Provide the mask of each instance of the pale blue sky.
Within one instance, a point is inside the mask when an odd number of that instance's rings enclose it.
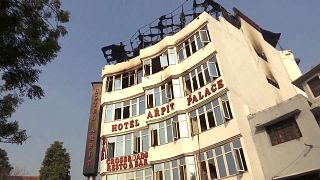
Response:
[[[58,56],[54,61],[43,68],[43,72],[40,78],[40,85],[45,89],[46,95],[41,101],[27,101],[19,107],[12,119],[19,120],[21,128],[26,129],[30,137],[24,145],[12,145],[0,144],[8,153],[10,160],[13,165],[25,170],[28,175],[37,175],[46,150],[54,140],[64,141],[64,145],[71,156],[71,176],[73,180],[85,179],[82,175],[83,159],[85,146],[87,125],[89,113],[92,81],[100,81],[101,69],[105,64],[105,60],[100,50],[103,46],[129,39],[136,31],[140,27],[147,24],[163,14],[168,13],[184,2],[183,0],[92,0],[62,0],[63,7],[71,12],[71,18],[67,26],[69,32],[67,36],[61,39],[60,43],[62,48]],[[266,1],[232,0],[224,1],[217,1],[229,11],[236,7],[262,27],[268,30],[282,33],[280,43],[284,49],[291,49],[301,60],[300,66],[303,72],[320,62],[320,23],[318,19],[320,15],[320,1],[316,0],[303,1],[293,0],[270,0]]]

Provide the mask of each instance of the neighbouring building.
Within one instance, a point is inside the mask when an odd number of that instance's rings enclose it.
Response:
[[[113,45],[102,48],[108,63],[102,70],[101,119],[100,174],[103,180],[194,180],[217,179],[257,179],[319,178],[320,166],[319,91],[319,66],[302,76],[292,52],[288,50],[277,51],[276,47],[280,34],[264,30],[237,9],[231,14],[220,5],[210,0],[206,0],[201,3],[193,1],[191,13],[187,14],[185,3],[177,16],[168,14],[160,17],[156,24],[148,26],[150,31],[137,30],[136,37],[137,43]],[[310,98],[306,98],[305,91]],[[125,48],[132,47],[130,51]]]

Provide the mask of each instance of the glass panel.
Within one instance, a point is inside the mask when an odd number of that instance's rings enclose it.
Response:
[[[122,89],[127,88],[129,85],[129,78],[128,73],[123,73],[122,76]]]
[[[195,169],[194,158],[193,156],[188,156],[190,157],[186,157],[188,164],[189,172],[189,176],[190,180],[196,180],[196,173]]]
[[[226,172],[225,166],[223,158],[223,156],[219,156],[218,158],[217,156],[218,170],[219,168],[220,177],[225,177],[227,175]]]
[[[191,48],[193,53],[197,52],[196,51],[196,46],[194,38],[194,36],[192,36],[190,40],[191,42]]]
[[[145,96],[141,96],[140,98],[139,96],[139,115],[140,115],[145,113]]]
[[[151,60],[146,60],[148,61],[144,61],[144,67],[145,75],[150,75],[151,71]]]
[[[209,66],[209,75],[213,77],[219,77],[219,75],[216,62],[214,60],[210,60],[208,64]]]
[[[188,133],[188,128],[187,121],[185,120],[181,120],[179,124],[180,126],[180,137],[188,137],[189,136]]]
[[[189,75],[189,74],[185,75],[184,78],[185,84],[186,88],[185,86],[186,90],[186,94],[189,95],[187,94],[191,94],[192,91],[191,82]]]
[[[234,158],[231,152],[226,154],[226,158],[228,166],[230,176],[231,175],[236,174],[236,170]]]
[[[125,174],[118,174],[117,180],[125,180],[124,175]]]
[[[236,148],[240,148],[241,146],[240,140],[238,139],[234,141],[233,142],[233,147]]]
[[[201,173],[200,171],[201,180],[208,180],[207,174],[207,170],[205,161],[204,161],[200,163],[200,167]]]
[[[201,129],[202,132],[206,130],[207,130],[206,119],[205,118],[205,114],[202,114],[199,116]]]
[[[126,136],[125,134],[125,155],[130,155],[132,151],[131,144],[131,134],[127,134]]]
[[[196,78],[195,71],[194,69],[191,73],[192,78],[192,82],[194,91],[198,89],[197,79]]]
[[[223,124],[223,120],[220,109],[219,107],[215,107],[214,110],[215,117],[217,124],[218,125]]]
[[[164,104],[168,102],[168,99],[166,93],[165,86],[163,86],[165,85],[161,86],[161,90],[162,104]]]
[[[216,149],[215,147],[215,152],[216,156],[221,155],[222,154],[222,150],[221,147],[217,147]]]
[[[173,171],[173,180],[179,180],[178,168],[174,168]]]
[[[137,111],[137,107],[136,100],[135,98],[133,102],[132,100],[133,105],[132,103],[132,113],[131,111],[132,115],[132,116],[136,116]]]
[[[107,179],[110,180],[116,180],[116,175],[107,175]]]
[[[117,152],[116,150],[116,156],[123,156],[123,136],[118,136],[117,139],[116,148]]]
[[[107,106],[106,117],[106,122],[111,122],[112,120],[112,109],[113,105],[109,105]]]
[[[168,62],[167,53],[165,53],[161,55],[160,58],[160,63],[162,68],[167,67],[168,66]]]
[[[166,121],[167,129],[167,141],[168,143],[172,142],[172,137],[173,139],[172,134],[172,123],[171,119],[170,119]]]
[[[188,40],[185,42],[184,42],[186,53],[186,57],[189,57],[191,54]]]
[[[171,180],[171,177],[170,170],[165,170],[165,180]]]
[[[126,101],[124,102],[123,115],[123,119],[128,118],[129,118],[130,114],[130,101]]]
[[[213,155],[212,150],[209,150],[205,153],[207,153],[207,157],[208,159],[213,157]]]
[[[158,87],[154,89],[155,93],[155,106],[160,106],[161,104],[160,100],[160,96],[159,87]]]
[[[217,177],[216,167],[213,159],[209,159],[211,160],[208,160],[208,164],[210,176],[211,179],[216,179]]]
[[[204,46],[203,45],[198,31],[196,34],[196,41],[198,49],[200,49]]]
[[[118,90],[121,89],[121,75],[119,75],[115,77],[114,90]]]
[[[135,84],[135,75],[136,77],[135,71],[131,71],[130,74],[129,86],[131,86]]]
[[[169,64],[172,65],[176,63],[175,61],[176,61],[174,48],[170,48],[168,49],[169,53]]]
[[[199,82],[200,87],[203,87],[204,85],[204,81],[201,69],[200,65],[197,69]]]
[[[142,68],[139,68],[137,71],[137,82],[138,84],[142,82],[142,78],[143,74],[142,72]]]
[[[172,79],[173,84],[174,88],[174,97],[182,97],[181,92],[179,79]]]
[[[182,43],[179,47],[178,45],[178,51],[177,55],[178,53],[178,58],[179,62],[183,61],[185,57],[184,56],[184,52],[183,45]]]
[[[160,126],[159,134],[160,138],[160,144],[165,144],[165,135],[164,122],[160,122],[159,126]]]
[[[144,129],[142,132],[142,136],[144,137],[142,137],[143,151],[148,151],[149,144],[148,137],[148,129]]]

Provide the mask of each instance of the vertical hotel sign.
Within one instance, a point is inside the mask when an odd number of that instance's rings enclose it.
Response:
[[[100,108],[100,103],[102,87],[102,82],[93,82],[92,85],[92,93],[91,106],[89,119],[87,135],[87,138],[85,154],[83,170],[83,175],[88,177],[91,176],[97,176],[98,171],[99,153],[99,148],[100,143],[99,139],[100,131],[100,124],[101,120],[100,113],[101,115]]]

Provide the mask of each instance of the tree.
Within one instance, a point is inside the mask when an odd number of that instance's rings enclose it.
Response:
[[[40,67],[44,66],[55,58],[60,49],[58,42],[59,38],[67,34],[65,27],[62,24],[69,21],[69,12],[61,9],[61,4],[60,0],[0,0],[0,75],[2,80],[0,84],[0,142],[22,144],[28,137],[25,130],[19,129],[18,121],[8,121],[19,105],[23,102],[24,98],[35,99],[41,99],[44,95],[44,91],[37,83],[41,72]]]
[[[13,168],[9,162],[9,159],[7,155],[6,151],[0,148],[0,179],[3,179],[4,177],[9,175],[11,170],[13,169]]]
[[[46,151],[45,156],[40,169],[40,180],[69,180],[70,178],[69,172],[70,166],[70,158],[69,153],[67,153],[65,148],[63,148],[63,143],[58,141],[55,141]]]

